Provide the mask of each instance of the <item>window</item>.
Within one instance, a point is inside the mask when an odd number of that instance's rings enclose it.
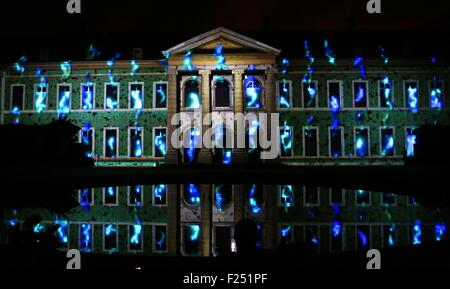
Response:
[[[280,152],[282,157],[288,157],[293,155],[293,130],[292,128],[285,125],[286,126],[280,127],[280,146],[281,152]]]
[[[105,91],[104,108],[107,109],[115,109],[119,108],[119,103],[120,87],[120,83],[105,83],[104,89]]]
[[[143,129],[140,127],[137,127],[133,128],[129,128],[129,156],[132,157],[142,157],[143,155]]]
[[[79,234],[80,238],[79,237],[80,243],[80,249],[85,252],[91,252],[93,249],[93,225],[88,223],[82,223],[84,224],[80,224],[80,230]]]
[[[281,185],[283,186],[279,186],[280,205],[285,208],[293,207],[294,205],[294,187],[291,185]]]
[[[413,112],[417,112],[418,111],[419,101],[419,88],[418,81],[412,80],[406,80],[408,81],[404,81],[404,88],[403,86],[404,92],[404,97],[405,103],[407,108]]]
[[[12,85],[11,86],[11,92],[10,107],[10,111],[13,112],[19,112],[24,110],[25,108],[25,85],[18,84],[14,84]]]
[[[315,253],[319,252],[319,227],[314,225],[308,225],[306,226],[305,227],[305,242],[311,244],[314,249]]]
[[[416,202],[416,196],[407,196],[407,202],[408,206],[415,206],[419,203]]]
[[[334,221],[332,225],[330,227],[330,251],[333,252],[341,252],[343,249],[343,227],[340,221]]]
[[[58,219],[55,221],[55,225],[59,226],[55,233],[56,237],[58,241],[58,248],[67,248],[69,243],[69,224],[67,220],[62,220]]]
[[[353,81],[353,106],[356,108],[367,108],[368,106],[368,82],[366,81]]]
[[[153,82],[153,107],[156,108],[166,108],[167,106],[167,102],[168,82],[164,81],[159,81],[161,82]]]
[[[183,85],[182,95],[183,107],[186,109],[193,109],[200,108],[201,104],[201,100],[199,88],[199,83],[196,79],[190,78],[190,79],[186,80]]]
[[[355,128],[354,131],[355,155],[359,157],[362,157],[369,156],[370,152],[369,147],[370,147],[369,138],[369,129],[366,127],[362,128]]]
[[[419,221],[415,221],[410,227],[410,236],[411,244],[414,245],[418,245],[422,244],[422,223]]]
[[[154,232],[153,237],[154,235],[153,246],[153,251],[156,252],[166,252],[167,250],[167,226],[165,225],[156,225],[152,228],[154,228]]]
[[[219,211],[223,211],[231,205],[232,201],[232,195],[233,197],[232,190],[232,185],[226,185],[218,184],[214,186],[214,202],[215,208]]]
[[[303,130],[303,155],[306,156],[318,156],[319,154],[319,141],[318,129],[314,127],[304,127]]]
[[[133,206],[138,207],[142,206],[143,202],[143,186],[141,185],[134,185],[129,187],[128,188],[128,206]]]
[[[232,105],[232,97],[231,80],[225,77],[221,76],[214,76],[213,81],[213,108],[217,109],[224,108],[230,108]]]
[[[128,246],[128,250],[131,251],[143,251],[143,226],[139,223],[141,222],[136,222],[136,223],[132,225],[128,225],[128,241],[129,239]]]
[[[118,135],[119,133],[118,128],[105,128],[104,131],[104,156],[107,158],[114,158],[118,156],[118,145],[119,147],[118,139]]]
[[[192,256],[199,255],[200,251],[200,225],[198,224],[187,224],[183,226],[182,231],[183,253],[186,255]]]
[[[293,107],[292,94],[292,81],[287,80],[277,81],[278,108],[289,108]]]
[[[442,85],[442,81],[435,79],[437,78],[432,78],[434,79],[430,82],[430,100],[429,98],[430,104],[430,108],[435,109],[441,109],[443,105],[442,93],[443,89]]]
[[[246,188],[247,194],[247,203],[252,214],[259,214],[262,210],[264,203],[263,187],[260,185],[251,184],[253,185],[248,185],[247,190]]]
[[[95,84],[93,83],[87,82],[89,83],[85,83],[81,84],[81,109],[84,110],[91,110],[95,108]]]
[[[84,207],[93,206],[94,202],[94,190],[91,188],[84,188],[80,190],[79,191],[79,199],[80,205]]]
[[[262,108],[263,106],[263,97],[261,81],[256,77],[252,75],[246,75],[245,77],[244,84],[245,106],[245,108],[250,109],[255,109]]]
[[[200,186],[196,184],[187,184],[183,186],[184,191],[183,195],[184,201],[187,205],[192,207],[196,207],[200,205],[201,195],[201,193]]]
[[[342,127],[336,128],[330,127],[329,130],[329,155],[332,157],[339,157],[343,156],[344,144],[343,129]]]
[[[383,228],[383,247],[386,248],[395,246],[397,243],[397,234],[396,225],[394,224],[390,225],[384,225]]]
[[[380,147],[381,155],[384,156],[394,156],[395,154],[395,141],[394,128],[380,128]]]
[[[358,251],[367,249],[370,245],[371,234],[370,233],[370,227],[367,225],[357,225],[355,229],[356,229],[356,250]]]
[[[201,142],[201,130],[195,127],[191,127],[193,128],[188,129],[184,135],[183,136],[184,158],[184,162],[187,163],[193,163],[197,162],[198,156],[200,150]]]
[[[166,153],[166,128],[153,128],[153,156],[156,157],[164,157]]]
[[[304,193],[303,197],[304,205],[307,206],[318,206],[320,202],[319,197],[319,188],[317,187],[313,187],[307,186],[309,187],[304,187]]]
[[[93,157],[94,153],[94,149],[95,141],[94,143],[95,136],[94,138],[95,133],[94,128],[88,127],[83,127],[80,131],[80,141],[82,145],[85,150],[85,156],[88,157]]]
[[[129,108],[138,110],[143,109],[143,102],[144,88],[144,84],[142,83],[129,83]]]
[[[103,250],[109,252],[114,252],[118,251],[118,226],[114,224],[104,224],[103,227]]]
[[[342,206],[346,205],[345,204],[345,197],[344,190],[340,188],[331,188],[329,189],[330,197],[330,205],[333,206],[337,205]]]
[[[318,82],[316,81],[307,82],[303,81],[302,84],[302,92],[303,106],[306,108],[311,108],[318,107]]]
[[[164,184],[155,184],[157,185],[153,185],[153,205],[156,206],[163,206],[167,205],[167,191],[168,185]]]
[[[381,196],[382,198],[381,202],[382,202],[383,205],[396,205],[396,195],[393,193],[391,193],[383,192]]]
[[[360,206],[369,205],[371,204],[371,197],[370,192],[367,192],[369,191],[358,189],[360,190],[355,190],[355,201],[356,205]]]
[[[103,204],[106,206],[117,206],[118,204],[118,187],[112,186],[107,187],[103,188]]]
[[[35,84],[34,103],[35,111],[39,113],[46,110],[47,108],[47,93],[48,87],[46,83]]]
[[[232,230],[231,226],[227,225],[221,225],[217,224],[212,228],[214,229],[213,242],[213,248],[214,256],[225,256],[232,252],[232,248],[231,250],[232,242],[231,238],[232,234]]]
[[[334,81],[329,81],[327,82],[328,86],[328,105],[330,109],[332,112],[336,112],[340,110],[342,108],[343,104],[342,83],[342,81],[336,81],[332,80]]]
[[[68,114],[70,110],[71,106],[71,84],[58,84],[57,87],[57,110],[58,116],[62,116]]]
[[[290,225],[281,225],[280,228],[280,243],[287,243],[291,242],[293,234],[292,233],[292,226]]]
[[[378,82],[379,86],[378,91],[379,103],[379,107],[383,108],[387,108],[391,109],[393,106],[393,85],[391,80],[387,77],[384,78]]]
[[[415,128],[406,128],[406,137],[405,135],[406,141],[406,145],[405,143],[406,151],[406,155],[407,157],[411,157],[414,156],[414,149],[416,142],[416,137]]]

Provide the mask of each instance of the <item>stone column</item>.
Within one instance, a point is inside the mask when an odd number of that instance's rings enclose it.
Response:
[[[180,256],[180,240],[181,236],[180,225],[180,207],[179,203],[180,199],[180,195],[178,191],[178,185],[174,184],[169,184],[167,190],[167,237],[168,245],[167,243],[168,253],[169,256]]]
[[[210,78],[211,70],[200,70],[199,73],[201,76],[201,93],[202,105],[201,103],[202,109],[202,117],[211,112],[210,107]],[[199,152],[198,161],[199,163],[208,164],[212,163],[212,149],[206,148],[205,145],[211,145],[209,144],[203,143],[202,147]],[[209,125],[202,125],[202,139],[203,135],[210,127]],[[205,140],[208,141],[210,140]]]
[[[271,67],[266,70],[266,78],[264,91],[265,93],[265,107],[267,114],[267,124],[268,132],[267,130],[268,139],[271,139],[272,135],[271,134],[271,114],[276,112],[276,93],[274,69]],[[279,163],[281,161],[279,154],[278,157],[274,159],[269,159],[263,161],[266,163]]]
[[[172,145],[171,141],[171,137],[173,132],[177,127],[171,124],[172,116],[177,113],[177,73],[176,68],[170,67],[168,77],[168,87],[167,110],[167,131],[166,129],[167,137],[167,145],[166,143],[167,150],[165,158],[165,164],[179,164],[179,156],[178,152]]]
[[[207,257],[211,256],[212,231],[211,233],[212,219],[212,203],[211,184],[201,185],[202,198],[201,211],[201,248],[202,256]]]
[[[236,114],[240,113],[244,113],[243,78],[244,69],[237,69],[232,72],[234,76],[234,113]],[[237,137],[238,133],[243,133],[238,131],[237,123],[235,121],[234,128],[234,147],[232,153],[232,164],[247,163],[248,161],[248,156],[245,148],[237,148]]]

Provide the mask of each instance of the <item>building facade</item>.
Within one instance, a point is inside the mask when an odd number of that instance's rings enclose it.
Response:
[[[449,124],[448,95],[449,67],[438,63],[430,62],[372,59],[336,60],[332,57],[315,60],[308,54],[306,60],[280,58],[280,50],[224,28],[217,28],[164,51],[165,60],[122,60],[16,64],[3,70],[1,81],[1,123],[45,124],[62,117],[81,127],[79,141],[85,144],[98,166],[111,165],[125,166],[188,163],[232,163],[261,162],[259,141],[252,138],[257,132],[259,119],[245,125],[246,148],[222,148],[216,145],[217,140],[237,140],[238,129],[230,134],[227,127],[222,126],[211,148],[194,146],[211,125],[190,128],[184,136],[190,140],[188,148],[176,149],[169,139],[178,126],[170,121],[176,113],[183,112],[197,120],[195,112],[212,113],[219,119],[226,119],[228,113],[279,113],[279,157],[274,160],[295,165],[401,165],[405,156],[413,156],[415,138],[414,129],[425,123]],[[245,216],[255,219],[259,225],[261,247],[274,249],[280,243],[291,241],[313,242],[324,252],[388,246],[413,244],[422,228],[430,240],[436,238],[436,219],[448,220],[448,214],[435,216],[409,198],[383,193],[289,186],[247,185],[162,184],[150,186],[111,187],[79,190],[80,206],[63,218],[43,211],[43,224],[54,223],[61,224],[58,234],[66,247],[81,248],[85,251],[206,256],[223,253],[231,249],[234,224]],[[9,220],[18,225],[30,211],[10,212]]]

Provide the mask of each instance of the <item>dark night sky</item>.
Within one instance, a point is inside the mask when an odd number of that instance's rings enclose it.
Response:
[[[375,42],[396,48],[394,54],[401,55],[407,53],[405,47],[415,48],[417,55],[430,53],[447,54],[448,49],[447,38],[450,31],[450,1],[438,0],[415,1],[397,0],[382,0],[382,15],[369,15],[365,9],[367,0],[258,0],[239,0],[209,1],[199,0],[185,1],[123,0],[119,1],[95,0],[82,0],[82,15],[68,15],[65,9],[67,0],[52,1],[46,0],[23,1],[13,0],[6,4],[1,1],[0,8],[2,53],[2,60],[11,61],[22,53],[42,48],[60,51],[62,57],[69,57],[82,51],[88,44],[93,43],[107,51],[136,46],[149,48],[144,52],[144,57],[160,57],[159,52],[186,39],[219,26],[224,26],[282,49],[286,54],[297,54],[305,38],[311,39],[327,37],[337,45],[336,51],[342,50],[342,54],[351,54],[353,47],[359,45],[376,46]],[[428,42],[434,43],[434,47],[429,47]]]

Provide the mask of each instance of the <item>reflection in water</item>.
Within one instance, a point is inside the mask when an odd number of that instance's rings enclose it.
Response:
[[[425,207],[417,203],[414,197],[396,195],[390,192],[381,193],[364,190],[347,190],[334,188],[312,187],[285,184],[280,186],[255,184],[245,185],[232,185],[222,184],[210,185],[190,184],[176,185],[156,184],[152,185],[134,185],[126,187],[82,188],[78,194],[80,205],[63,215],[56,216],[47,210],[34,209],[11,210],[6,212],[4,223],[8,236],[29,227],[32,233],[37,235],[49,232],[51,227],[57,225],[53,231],[61,249],[78,248],[85,252],[105,254],[170,254],[170,248],[177,248],[183,255],[200,256],[209,251],[214,256],[226,255],[236,251],[234,231],[236,223],[244,217],[256,221],[256,248],[274,250],[290,244],[318,253],[329,253],[415,245],[446,239],[450,213],[447,208]],[[27,219],[37,213],[41,218],[38,222],[25,226]],[[168,206],[176,195],[180,201],[178,206]],[[179,244],[168,246],[177,240],[171,232],[179,233]],[[179,222],[179,231],[170,231],[170,226]],[[210,228],[212,234],[201,234],[206,228]]]

